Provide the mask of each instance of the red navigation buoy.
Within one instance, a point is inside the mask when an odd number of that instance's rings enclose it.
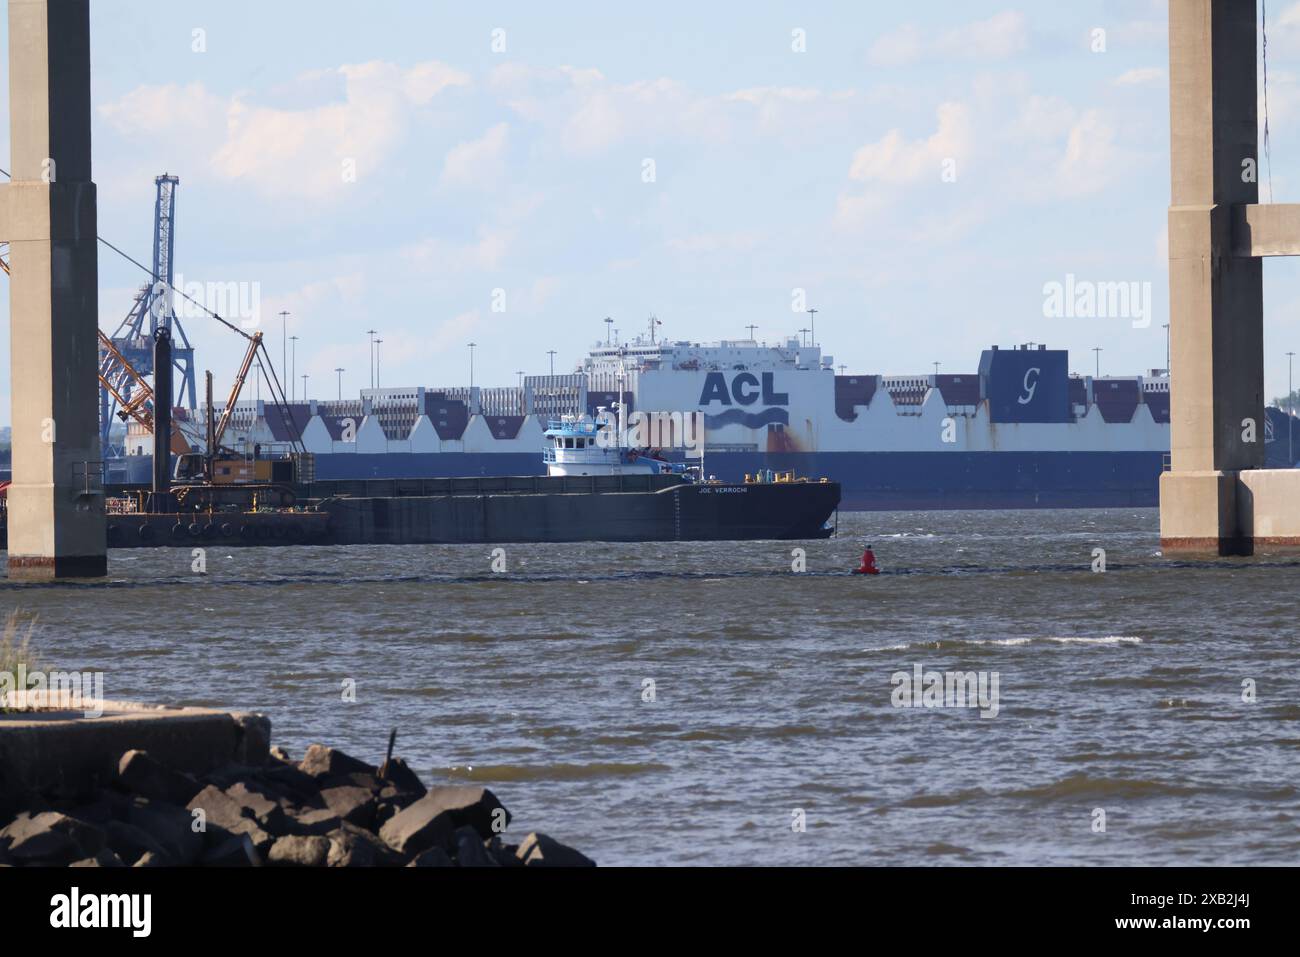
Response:
[[[862,555],[860,567],[853,570],[853,574],[858,574],[875,575],[880,573],[880,569],[877,567],[874,554],[869,544]]]

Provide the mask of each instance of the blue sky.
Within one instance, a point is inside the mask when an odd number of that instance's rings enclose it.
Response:
[[[794,334],[808,318],[791,310],[793,290],[805,289],[823,348],[855,373],[974,372],[982,347],[1032,341],[1071,349],[1073,371],[1090,372],[1099,346],[1103,374],[1135,374],[1163,364],[1167,300],[1164,229],[1169,190],[1165,4],[1156,0],[1017,5],[1000,2],[798,3],[519,4],[300,2],[93,0],[94,156],[101,234],[143,260],[150,255],[153,177],[164,170],[179,176],[176,267],[186,281],[255,283],[272,354],[279,356],[283,309],[312,397],[334,396],[337,367],[343,366],[345,395],[369,383],[366,329],[380,329],[383,385],[463,385],[468,377],[468,342],[476,341],[476,384],[514,384],[517,370],[542,373],[554,348],[557,372],[573,367],[612,315],[625,336],[641,330],[653,312],[670,338],[743,337],[750,322],[769,340]],[[1273,198],[1290,199],[1289,159],[1300,156],[1300,2],[1269,5]],[[1155,309],[1148,329],[1121,319],[1044,318],[1044,284],[1070,275],[1094,281],[1151,282]],[[1266,265],[1268,395],[1285,391],[1287,349],[1300,350],[1300,265],[1276,259]],[[186,328],[222,393],[242,353],[241,341],[209,320],[190,319]],[[141,274],[101,248],[101,325],[110,330],[126,312]],[[8,362],[0,372],[0,420],[8,420]],[[1095,29],[1105,29],[1105,52],[1092,51]],[[954,160],[955,181],[940,176],[944,160]],[[495,290],[504,290],[504,312],[493,312]]]

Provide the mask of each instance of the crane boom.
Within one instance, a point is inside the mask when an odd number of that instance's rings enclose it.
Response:
[[[152,410],[154,395],[152,388],[119,351],[111,339],[101,330],[97,330],[101,348],[104,356],[99,376],[100,385],[112,395],[120,407],[118,414],[123,418],[130,417],[151,434],[155,428]],[[170,439],[171,451],[177,454],[187,454],[190,450],[190,445],[182,433],[179,423],[174,420]],[[125,397],[120,381],[115,381],[115,375],[105,375],[106,367],[124,380],[129,380],[132,386],[130,398]]]
[[[232,417],[236,404],[254,360],[262,342],[262,334],[259,330],[248,337],[249,345],[232,387],[230,394],[213,434],[213,442],[208,454],[214,454],[216,449],[220,447],[222,439]]]

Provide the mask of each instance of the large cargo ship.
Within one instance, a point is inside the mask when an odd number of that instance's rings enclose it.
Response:
[[[319,480],[540,475],[547,423],[564,415],[595,416],[621,402],[629,413],[702,412],[704,472],[728,483],[768,470],[828,477],[842,486],[845,509],[996,508],[1154,506],[1170,446],[1168,374],[1163,370],[1131,377],[1093,377],[1070,373],[1068,352],[1036,344],[987,349],[968,372],[913,375],[848,374],[818,347],[795,338],[776,344],[748,340],[701,343],[655,340],[646,335],[630,341],[597,343],[574,373],[524,377],[517,387],[393,387],[366,389],[355,400],[291,402],[287,410],[257,400],[238,403],[230,425],[237,444],[267,453],[300,433]],[[149,437],[131,434],[123,457],[109,464],[108,482],[128,482],[145,469]],[[1275,442],[1286,416],[1271,408],[1266,430],[1270,461],[1286,453],[1286,442]],[[665,456],[682,460],[684,452],[668,450]]]

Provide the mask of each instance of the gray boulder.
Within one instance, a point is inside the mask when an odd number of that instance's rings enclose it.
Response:
[[[295,764],[278,764],[259,771],[255,779],[259,787],[269,794],[278,795],[282,800],[301,805],[319,804],[319,794],[320,786],[317,780],[304,772]]]
[[[362,761],[352,757],[341,751],[317,744],[312,744],[307,750],[298,766],[302,772],[318,780],[326,778],[339,778],[356,773],[374,775],[376,769]]]
[[[205,829],[201,833],[209,850],[214,848],[227,840],[230,835],[244,834],[249,836],[259,853],[265,854],[270,848],[276,837],[259,825],[256,819],[248,815],[245,807],[216,785],[209,785],[193,798],[187,809],[193,822],[193,812],[203,810],[205,817]]]
[[[276,798],[244,781],[239,781],[226,788],[224,794],[241,807],[245,816],[260,819],[280,809],[280,803]]]
[[[225,789],[225,795],[240,807],[244,816],[253,819],[268,833],[279,836],[289,833],[288,819],[280,797],[253,784],[241,781],[234,784]]]
[[[32,815],[25,812],[20,814],[0,832],[0,845],[14,864],[32,864],[65,865],[97,854],[104,847],[104,833],[96,826],[56,811],[48,811]]]
[[[166,862],[167,853],[156,839],[145,831],[125,821],[112,820],[105,825],[106,845],[126,864],[133,865],[147,853],[152,853],[160,860]]]
[[[262,858],[255,845],[251,836],[247,834],[231,834],[223,840],[207,850],[200,859],[202,866],[218,867],[234,867],[261,866]]]
[[[369,827],[373,821],[377,805],[374,794],[367,788],[348,785],[322,789],[321,797],[327,807],[344,821],[363,827]]]
[[[509,813],[489,789],[478,787],[437,787],[430,790],[420,799],[396,814],[381,827],[380,837],[398,852],[407,855],[415,854],[434,846],[448,846],[455,831],[464,826],[471,826],[485,841],[497,830],[504,830],[510,819]],[[500,821],[498,828],[494,829],[494,821]]]
[[[594,861],[572,848],[566,846],[542,833],[535,832],[529,834],[519,846],[516,855],[523,864],[530,867],[547,866],[572,867],[591,867],[596,866]]]
[[[107,848],[102,848],[95,856],[72,862],[69,867],[125,867],[124,862],[113,852]]]
[[[183,806],[189,802],[200,789],[199,783],[190,776],[174,770],[158,762],[143,750],[129,750],[123,754],[119,762],[116,781],[123,789],[150,799]]]
[[[456,861],[459,867],[496,867],[501,865],[489,854],[484,845],[484,840],[473,827],[467,825],[458,829],[453,836],[453,840],[456,851]]]
[[[275,839],[266,860],[272,866],[322,867],[327,865],[331,842],[323,836],[307,835],[289,835]]]
[[[207,826],[215,825],[229,830],[233,830],[251,819],[245,811],[245,807],[217,785],[212,784],[205,787],[189,801],[186,807],[191,813],[201,809]]]
[[[127,822],[150,835],[164,850],[174,865],[189,865],[196,861],[204,847],[204,834],[193,830],[193,815],[187,810],[160,802],[150,802],[142,798],[137,798],[128,815]]]
[[[442,847],[433,847],[415,856],[408,864],[407,867],[450,867],[454,866],[452,859]]]
[[[427,790],[417,775],[401,757],[395,757],[386,761],[379,770],[378,777],[383,781],[395,788],[396,793],[415,795],[415,800],[424,795]]]
[[[322,836],[336,830],[343,822],[336,812],[328,808],[311,808],[296,813],[291,820],[289,827],[291,833]]]
[[[327,859],[328,867],[361,867],[401,864],[401,858],[374,835],[363,828],[345,822],[328,835],[330,846]]]
[[[237,746],[237,754],[240,760],[251,766],[260,766],[266,763],[269,757],[271,730],[270,720],[264,715],[252,713],[239,713],[234,716],[238,735]]]

